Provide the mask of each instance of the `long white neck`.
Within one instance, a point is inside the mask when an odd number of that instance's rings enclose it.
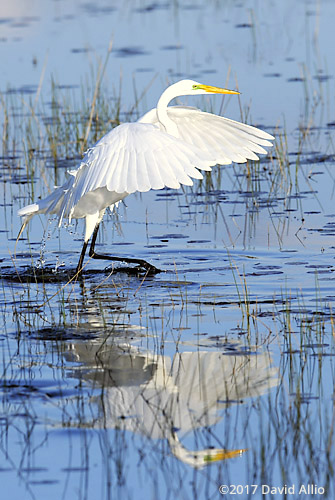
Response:
[[[172,86],[166,89],[161,96],[158,102],[156,110],[157,110],[157,116],[160,123],[164,128],[167,133],[176,137],[180,137],[179,136],[178,128],[174,121],[169,118],[167,110],[169,102],[180,94],[176,94],[176,93]]]

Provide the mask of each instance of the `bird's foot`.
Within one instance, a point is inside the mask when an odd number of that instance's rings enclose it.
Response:
[[[90,257],[94,259],[112,260],[118,262],[124,262],[128,264],[136,264],[136,267],[132,268],[131,267],[115,269],[115,271],[120,271],[127,272],[130,274],[134,274],[140,272],[138,271],[144,272],[148,275],[152,276],[161,272],[162,271],[146,261],[142,259],[113,256],[98,254],[94,251],[90,251]]]
[[[143,268],[148,276],[153,276],[157,274],[162,272],[162,271],[151,264],[145,261],[137,267],[140,269]]]

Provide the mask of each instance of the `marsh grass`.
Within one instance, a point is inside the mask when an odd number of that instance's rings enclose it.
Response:
[[[106,89],[103,79],[108,57],[104,64],[98,66],[96,73],[92,70],[90,78],[83,82],[80,89],[63,87],[52,78],[49,84],[49,91],[40,95],[37,101],[32,97],[9,91],[1,95],[3,162],[11,179],[15,179],[22,184],[28,185],[30,199],[34,197],[34,187],[37,180],[41,179],[47,190],[52,189],[53,185],[63,181],[64,170],[77,167],[81,157],[88,145],[92,145],[103,135],[112,128],[120,123],[121,95],[111,95]],[[135,108],[131,113],[136,112]]]

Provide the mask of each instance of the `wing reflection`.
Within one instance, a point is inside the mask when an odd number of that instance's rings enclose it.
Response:
[[[72,372],[72,375],[92,384],[95,388],[103,388],[101,396],[93,398],[101,409],[100,426],[120,428],[120,421],[123,429],[144,435],[152,439],[167,439],[171,451],[178,459],[195,467],[201,467],[213,461],[229,458],[241,454],[245,449],[229,450],[220,449],[188,450],[178,440],[195,429],[215,425],[222,417],[220,410],[237,402],[241,402],[246,398],[263,394],[278,383],[277,370],[271,366],[269,353],[245,354],[239,350],[203,351],[175,353],[173,360],[168,356],[139,352],[128,344],[120,345],[104,343],[94,340],[90,342],[71,343],[66,354],[67,359],[80,363],[80,367]]]

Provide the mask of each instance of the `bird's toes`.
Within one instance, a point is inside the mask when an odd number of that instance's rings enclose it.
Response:
[[[162,271],[151,264],[147,263],[146,264],[141,266],[141,267],[145,269],[147,275],[155,275],[161,272],[163,272]]]

